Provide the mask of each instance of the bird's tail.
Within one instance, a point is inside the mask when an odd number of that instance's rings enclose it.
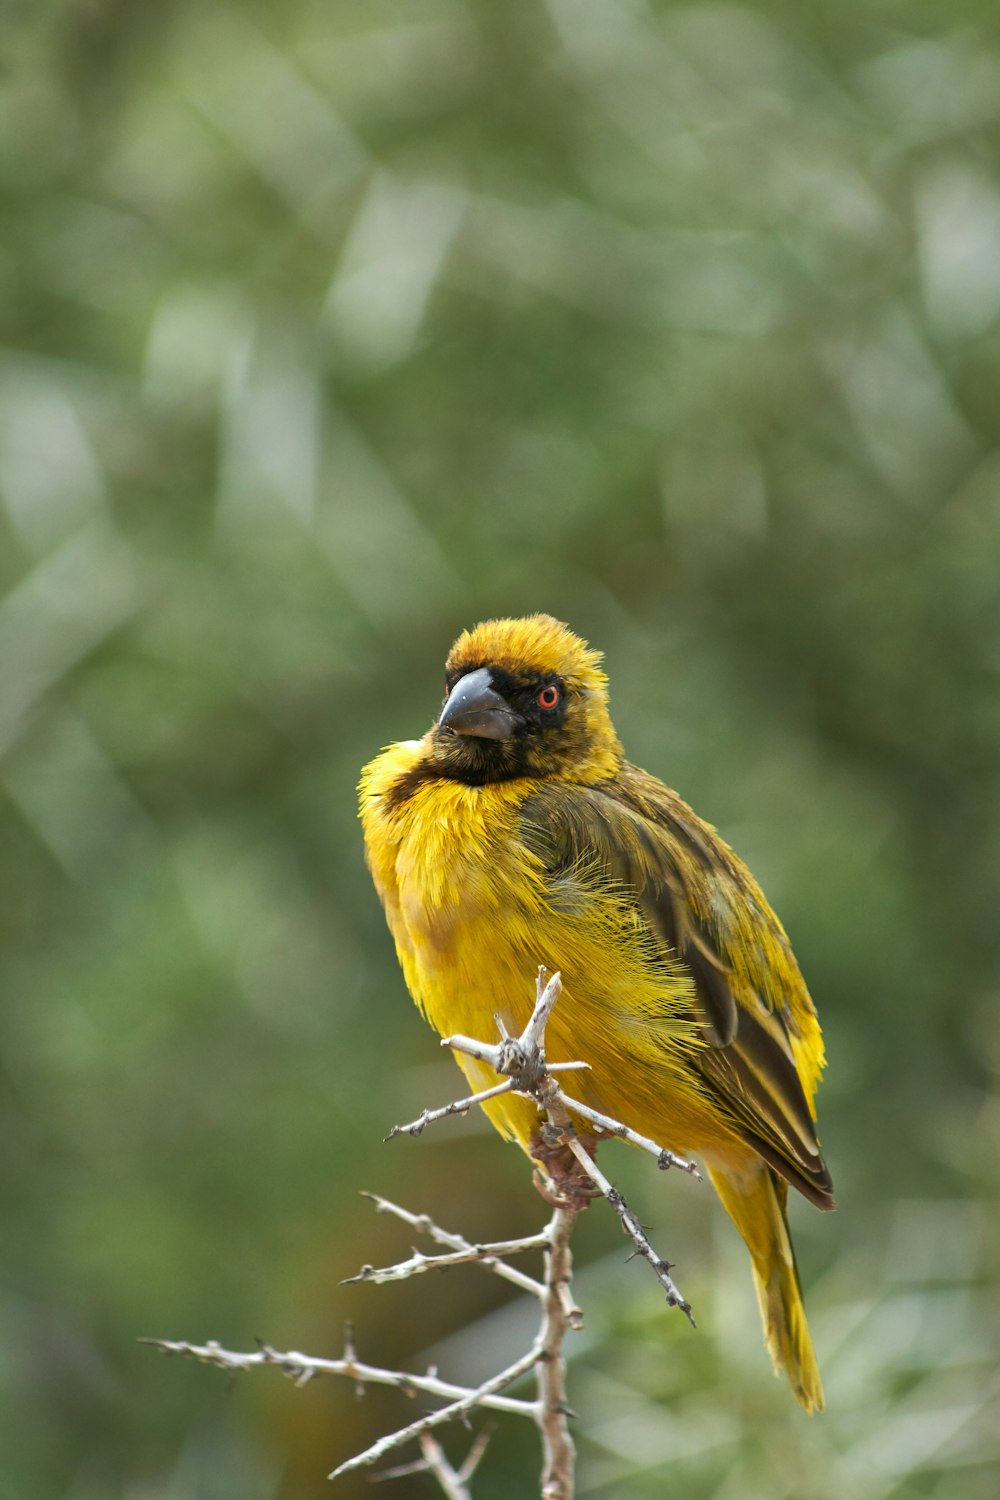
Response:
[[[750,1251],[766,1342],[777,1374],[784,1370],[796,1399],[808,1412],[823,1411],[824,1399],[822,1385],[806,1318],[786,1216],[787,1185],[771,1168],[763,1166],[752,1175],[709,1170],[713,1185]]]

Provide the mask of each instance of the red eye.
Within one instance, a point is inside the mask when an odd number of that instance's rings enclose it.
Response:
[[[550,710],[556,707],[559,701],[560,696],[558,687],[553,684],[550,684],[540,690],[537,697],[537,701],[542,708]]]

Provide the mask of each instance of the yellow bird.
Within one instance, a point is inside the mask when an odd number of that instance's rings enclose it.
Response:
[[[702,1157],[719,1197],[749,1248],[768,1349],[804,1409],[823,1409],[822,1386],[806,1320],[786,1216],[788,1183],[823,1210],[833,1207],[831,1180],[817,1144],[813,1096],[825,1058],[818,1019],[783,929],[744,863],[675,792],[626,760],[610,718],[601,655],[549,615],[488,621],[459,637],[446,662],[446,700],[438,721],[422,738],[387,747],[361,774],[360,804],[367,856],[410,993],[436,1031],[494,1039],[498,1015],[512,1034],[521,1032],[533,1005],[531,978],[540,964],[563,975],[563,994],[546,1028],[549,1061],[584,1060],[591,1070],[575,1074],[571,1091],[583,1102],[673,1149]],[[533,1102],[508,1094],[485,1105],[495,1127],[530,1152],[539,1117]],[[475,1091],[498,1081],[487,1065],[461,1055],[459,1061]]]

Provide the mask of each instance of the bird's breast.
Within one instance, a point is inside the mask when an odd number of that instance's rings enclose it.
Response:
[[[512,919],[538,883],[537,874],[530,870],[531,856],[516,837],[517,799],[506,787],[478,787],[447,781],[433,783],[404,818],[395,861],[395,871],[401,917],[412,943],[438,951],[451,951],[462,934],[472,933],[483,920],[495,922],[498,911],[506,910]]]
[[[542,865],[518,836],[519,812],[526,788],[512,782],[477,787],[434,777],[419,785],[402,803],[383,797],[380,827],[372,828],[369,840],[372,862],[409,989],[439,1032],[462,1031],[493,1037],[495,1013],[502,1012],[515,1022],[521,1001],[530,1009],[533,967],[539,962],[536,928],[546,906]]]

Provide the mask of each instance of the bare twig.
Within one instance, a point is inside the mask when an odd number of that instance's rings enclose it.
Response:
[[[555,1208],[547,1226],[535,1235],[480,1245],[380,1196],[368,1193],[377,1211],[391,1214],[440,1245],[445,1253],[428,1255],[415,1248],[410,1258],[380,1269],[366,1264],[348,1283],[399,1281],[432,1270],[443,1272],[462,1264],[478,1264],[536,1298],[542,1306],[541,1326],[528,1351],[474,1388],[440,1380],[435,1369],[421,1375],[382,1369],[358,1361],[349,1332],[341,1360],[315,1358],[295,1351],[281,1352],[264,1343],[253,1353],[230,1352],[213,1340],[203,1345],[162,1340],[144,1340],[165,1352],[179,1354],[234,1371],[266,1364],[274,1365],[300,1385],[321,1374],[344,1375],[362,1389],[367,1383],[395,1386],[411,1397],[419,1393],[442,1399],[447,1404],[386,1435],[335,1469],[332,1478],[372,1464],[415,1439],[421,1446],[419,1460],[382,1472],[381,1479],[423,1472],[434,1477],[448,1500],[470,1500],[468,1483],[489,1438],[480,1434],[460,1468],[454,1468],[433,1433],[480,1407],[529,1417],[540,1430],[543,1448],[542,1500],[573,1500],[575,1456],[566,1401],[564,1342],[568,1331],[581,1327],[582,1315],[571,1294],[571,1230],[593,1187],[613,1206],[637,1253],[650,1263],[671,1305],[681,1308],[693,1322],[690,1307],[670,1276],[671,1265],[655,1253],[638,1219],[577,1136],[574,1119],[584,1119],[601,1137],[619,1137],[654,1155],[660,1168],[674,1167],[699,1177],[695,1164],[563,1093],[554,1074],[588,1068],[583,1060],[548,1065],[544,1049],[545,1025],[561,993],[560,975],[547,976],[544,967],[538,971],[535,1008],[520,1037],[511,1037],[499,1020],[500,1040],[494,1044],[456,1034],[441,1043],[487,1063],[505,1081],[438,1109],[426,1109],[410,1124],[394,1126],[388,1137],[421,1134],[426,1127],[511,1091],[533,1099],[544,1117],[542,1156],[551,1148],[556,1161],[565,1150],[576,1164],[564,1195],[558,1173],[544,1191]],[[544,1252],[544,1277],[540,1281],[508,1263],[508,1257],[539,1249]],[[534,1370],[538,1397],[531,1401],[506,1395],[506,1389]]]
[[[495,1375],[447,1406],[379,1439],[365,1450],[339,1465],[328,1477],[334,1479],[355,1469],[375,1463],[385,1454],[437,1427],[460,1418],[477,1406],[484,1405],[502,1409],[497,1403],[498,1393],[532,1370],[540,1358],[539,1338],[536,1338],[530,1349],[517,1360]],[[522,1408],[528,1404],[537,1421],[537,1403],[518,1403]]]
[[[472,1500],[466,1484],[475,1471],[496,1428],[489,1426],[478,1434],[461,1466],[456,1471],[432,1433],[424,1433],[420,1439],[422,1457],[414,1462],[383,1470],[372,1476],[373,1482],[405,1477],[418,1473],[432,1473],[438,1481],[447,1500]]]
[[[546,980],[546,969],[541,966],[536,981],[536,1003],[531,1016],[519,1038],[509,1037],[501,1020],[497,1018],[502,1040],[497,1044],[490,1044],[458,1034],[443,1038],[440,1045],[461,1052],[489,1064],[499,1075],[511,1077],[515,1091],[532,1094],[548,1071],[544,1051],[544,1033],[547,1022],[561,994],[561,976],[557,973]],[[584,1062],[574,1066],[588,1067]]]
[[[698,1180],[702,1180],[701,1173],[695,1163],[675,1153],[617,1121],[583,1104],[563,1093],[564,1102],[573,1112],[597,1127],[602,1134],[623,1140],[654,1156],[661,1171],[672,1167],[689,1174]],[[549,1064],[549,1072],[554,1071],[554,1066]]]
[[[426,1109],[413,1121],[400,1125],[394,1125],[383,1140],[388,1141],[402,1134],[408,1134],[413,1137],[419,1136],[428,1125],[446,1117],[466,1114],[470,1109],[498,1096],[511,1091],[513,1085],[509,1080],[498,1085],[435,1109]]]
[[[624,1231],[632,1239],[638,1254],[648,1261],[665,1291],[668,1305],[677,1307],[685,1313],[692,1326],[696,1326],[690,1305],[682,1295],[670,1276],[671,1265],[654,1251],[637,1217],[620,1192],[609,1182],[590,1155],[575,1137],[568,1137],[566,1143],[580,1165],[620,1217]]]
[[[447,1246],[471,1261],[475,1260],[488,1270],[534,1296],[541,1297],[544,1293],[544,1284],[496,1257],[500,1252],[497,1245],[475,1246],[459,1234],[444,1229],[425,1214],[416,1214],[376,1194],[364,1193],[374,1204],[377,1212],[389,1213],[431,1238],[437,1243]],[[549,1242],[549,1229],[548,1225],[536,1235],[509,1243],[518,1248],[544,1248]],[[363,1273],[353,1280],[378,1280],[378,1274],[374,1272],[367,1276]]]
[[[464,1481],[471,1478],[479,1464],[496,1429],[496,1423],[490,1423],[478,1434],[458,1472],[459,1478]]]
[[[546,979],[546,969],[540,967],[536,983],[536,1003],[531,1017],[520,1037],[511,1039],[500,1022],[501,1041],[491,1045],[457,1034],[441,1043],[485,1062],[512,1080],[514,1092],[529,1095],[546,1114],[551,1144],[568,1147],[586,1175],[614,1209],[639,1255],[649,1263],[665,1291],[668,1305],[680,1308],[694,1325],[691,1307],[670,1277],[670,1263],[655,1253],[638,1219],[618,1189],[612,1185],[577,1139],[571,1111],[597,1126],[601,1133],[626,1140],[654,1155],[661,1169],[674,1166],[702,1180],[695,1164],[652,1141],[619,1122],[573,1100],[559,1086],[544,1058],[544,1027],[561,993],[561,976],[557,973]]]
[[[404,1134],[418,1137],[428,1125],[449,1117],[468,1114],[469,1110],[514,1089],[514,1081],[508,1080],[500,1084],[435,1109],[426,1109],[413,1121],[393,1126],[383,1140],[388,1141]],[[609,1131],[655,1152],[659,1149],[642,1137],[633,1135],[625,1126],[609,1121]],[[588,1070],[590,1065],[581,1061],[547,1064],[549,1073]],[[441,1045],[454,1045],[457,1050],[466,1050],[475,1044],[468,1038],[449,1038]],[[685,1170],[696,1170],[690,1165],[666,1151],[663,1155],[671,1159],[660,1164],[683,1166]],[[458,1047],[460,1041],[465,1047]]]
[[[309,1356],[296,1351],[279,1351],[262,1342],[256,1351],[244,1352],[230,1351],[212,1339],[203,1346],[188,1342],[146,1338],[139,1341],[167,1354],[187,1357],[234,1372],[244,1371],[258,1366],[269,1365],[278,1368],[298,1385],[305,1385],[318,1375],[338,1375],[350,1378],[360,1385],[375,1384],[394,1386],[412,1398],[418,1392],[459,1403],[471,1401],[498,1411],[534,1417],[536,1403],[500,1395],[501,1385],[491,1389],[462,1387],[442,1380],[433,1374],[421,1375],[383,1369],[359,1361],[351,1354],[339,1360]]]
[[[407,1279],[411,1276],[429,1271],[443,1271],[458,1265],[477,1261],[489,1270],[497,1270],[501,1264],[498,1257],[522,1252],[547,1246],[547,1237],[543,1234],[518,1240],[471,1246],[467,1249],[437,1256],[426,1256],[416,1249],[410,1259],[385,1268],[377,1268],[366,1264],[357,1275],[343,1279],[342,1286],[367,1282],[382,1284]],[[542,1283],[534,1283],[539,1294],[543,1291]],[[531,1278],[525,1277],[524,1282],[530,1282]]]

